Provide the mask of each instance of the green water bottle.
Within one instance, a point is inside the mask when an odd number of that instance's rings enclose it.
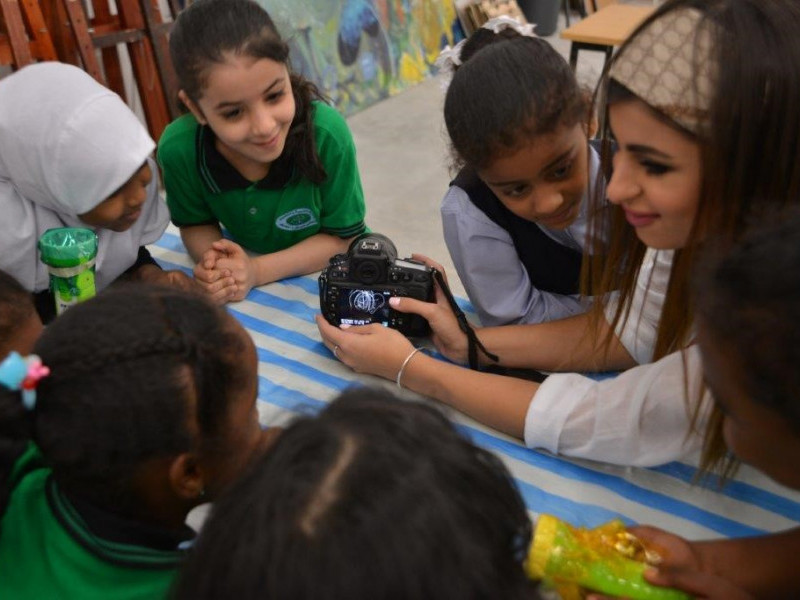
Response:
[[[40,238],[38,244],[42,261],[48,268],[50,276],[50,287],[55,299],[56,314],[60,314],[69,307],[96,295],[95,276],[95,264],[99,240],[93,230],[82,228],[65,227],[47,230]]]

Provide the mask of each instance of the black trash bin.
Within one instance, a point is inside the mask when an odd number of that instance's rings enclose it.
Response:
[[[559,11],[562,0],[518,0],[518,4],[528,21],[536,25],[535,29],[535,33],[540,36],[548,36],[554,34],[557,28]]]

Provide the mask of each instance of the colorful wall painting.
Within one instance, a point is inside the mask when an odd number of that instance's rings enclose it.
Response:
[[[284,37],[289,41],[293,68],[318,84],[343,114],[349,115],[421,81],[432,73],[434,62],[441,48],[463,37],[452,0],[258,0],[272,16]]]

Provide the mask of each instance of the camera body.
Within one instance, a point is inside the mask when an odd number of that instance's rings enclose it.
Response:
[[[424,301],[434,301],[434,270],[422,263],[408,258],[398,260],[395,245],[384,235],[373,233],[365,233],[352,241],[347,253],[334,255],[319,277],[320,305],[322,314],[328,322],[336,326],[341,324],[360,325],[379,323],[398,330],[408,336],[422,336],[430,334],[430,328],[426,320],[418,315],[395,311],[388,302],[391,297],[409,297]]]

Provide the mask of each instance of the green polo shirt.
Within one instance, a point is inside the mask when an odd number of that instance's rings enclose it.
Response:
[[[82,600],[148,600],[165,598],[185,554],[183,550],[160,550],[137,544],[109,540],[90,530],[84,518],[54,482],[50,469],[43,466],[38,449],[31,444],[23,456],[17,461],[11,476],[12,491],[7,509],[0,522],[0,597],[21,600],[52,600],[78,598]],[[105,519],[106,528],[116,517],[108,515]]]
[[[216,149],[214,133],[206,126],[201,126],[191,114],[184,115],[171,123],[165,130],[158,144],[158,159],[163,175],[167,201],[173,223],[179,227],[212,223],[221,225],[238,244],[257,253],[270,253],[290,247],[319,232],[346,238],[365,232],[365,205],[352,136],[343,117],[333,108],[321,102],[312,104],[316,148],[328,177],[320,185],[314,184],[297,174],[284,153],[271,164],[269,174],[260,181],[252,182],[243,177]]]

